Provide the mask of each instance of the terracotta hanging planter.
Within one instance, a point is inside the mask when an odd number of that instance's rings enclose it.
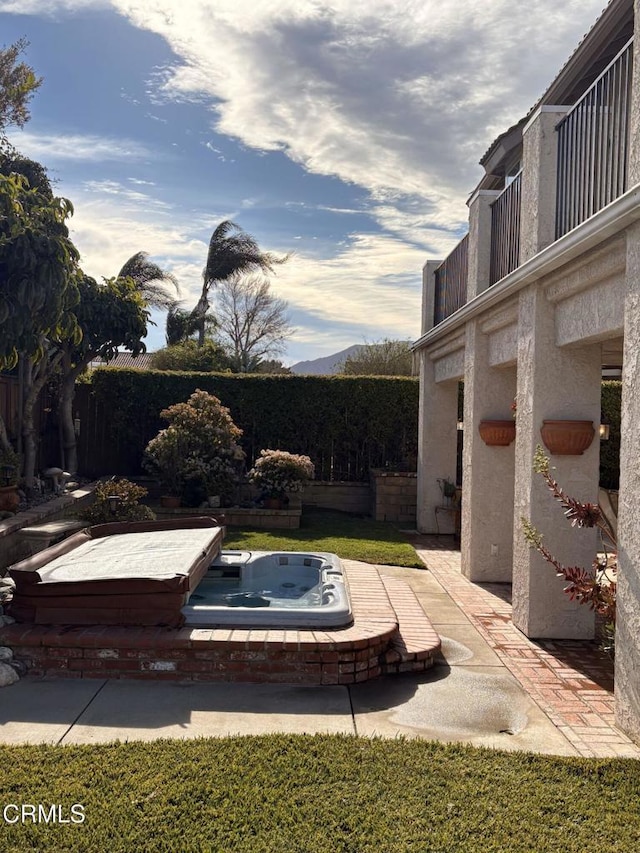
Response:
[[[544,444],[552,455],[581,455],[591,444],[595,435],[595,429],[592,421],[582,420],[544,420],[540,431]]]
[[[515,438],[516,430],[515,420],[482,420],[479,425],[479,433],[486,445],[493,446],[507,446],[512,443]]]

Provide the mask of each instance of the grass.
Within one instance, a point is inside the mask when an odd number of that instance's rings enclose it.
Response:
[[[278,530],[272,531],[244,528],[228,528],[224,548],[254,550],[293,550],[322,551],[334,553],[341,557],[376,564],[424,568],[424,564],[418,558],[414,550],[404,539],[397,527],[387,522],[377,522],[365,517],[357,517],[338,512],[318,510],[305,511],[302,516],[300,529],[294,530]]]
[[[86,818],[82,825],[0,824],[0,849],[5,853],[80,851],[86,853],[145,851],[272,853],[507,853],[636,853],[640,847],[640,762],[630,759],[600,760],[558,758],[520,753],[506,753],[414,740],[372,740],[343,736],[270,736],[61,747],[45,746],[0,747],[0,802],[4,803],[62,803],[68,817],[71,804],[83,804]]]

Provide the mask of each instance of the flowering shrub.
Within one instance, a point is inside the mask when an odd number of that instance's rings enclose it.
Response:
[[[185,403],[176,404],[162,411],[161,416],[169,421],[169,425],[147,444],[143,465],[149,471],[157,475],[161,482],[172,494],[181,496],[188,505],[197,505],[208,495],[219,495],[227,499],[231,496],[239,467],[244,459],[244,453],[237,442],[243,432],[234,424],[227,408],[223,406],[218,398],[204,391],[196,390]]]
[[[594,557],[591,570],[576,566],[565,567],[554,557],[542,542],[542,535],[527,519],[521,518],[525,538],[531,547],[537,550],[555,569],[558,575],[569,581],[565,591],[571,599],[587,605],[605,619],[603,648],[613,655],[615,629],[616,603],[617,543],[614,532],[597,504],[581,502],[567,496],[550,473],[549,459],[538,444],[534,457],[533,470],[541,474],[555,499],[559,501],[565,510],[565,515],[573,527],[598,527],[601,536],[602,552]]]
[[[156,516],[148,506],[139,504],[138,501],[147,494],[147,490],[125,479],[120,479],[99,483],[95,490],[95,500],[91,507],[81,514],[81,518],[93,524],[98,524],[116,521],[137,521],[154,520]],[[109,500],[110,496],[118,496],[120,500],[112,513]]]
[[[313,478],[315,472],[313,464],[308,456],[291,454],[285,451],[268,449],[262,451],[248,475],[249,480],[260,488],[263,497],[283,498],[286,492],[295,492],[302,491],[306,483]]]

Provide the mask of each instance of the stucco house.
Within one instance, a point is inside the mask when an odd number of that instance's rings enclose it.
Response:
[[[554,474],[570,495],[597,503],[598,491],[600,402],[603,367],[622,369],[621,471],[618,520],[619,560],[615,679],[617,724],[640,741],[640,39],[634,40],[634,21],[640,20],[640,0],[612,0],[530,113],[496,140],[480,161],[486,173],[469,199],[469,232],[445,260],[429,260],[424,267],[422,335],[413,346],[420,359],[421,389],[418,476],[418,528],[424,533],[436,532],[435,507],[442,502],[437,478],[455,478],[458,381],[464,380],[464,435],[461,551],[462,571],[473,582],[512,582],[513,622],[529,638],[591,638],[594,632],[594,613],[570,601],[562,591],[565,583],[523,539],[521,517],[529,518],[545,535],[545,541],[564,565],[590,566],[597,548],[596,531],[572,529],[531,464],[544,419],[593,421],[597,436],[581,455],[551,455]],[[510,420],[513,398],[517,398],[516,439],[507,446],[488,446],[479,435],[479,422],[488,419]]]

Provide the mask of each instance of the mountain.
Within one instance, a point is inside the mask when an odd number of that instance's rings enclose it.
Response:
[[[295,374],[316,375],[329,375],[336,374],[340,366],[347,357],[354,355],[361,349],[362,345],[355,345],[331,355],[312,360],[298,362],[290,367],[291,372]]]

